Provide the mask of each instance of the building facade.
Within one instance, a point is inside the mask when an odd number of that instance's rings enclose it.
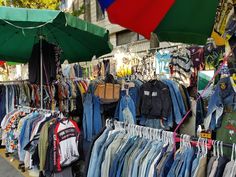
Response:
[[[118,25],[112,24],[109,22],[108,18],[107,13],[103,14],[103,13],[97,0],[63,0],[62,2],[65,4],[64,7],[67,11],[74,11],[78,10],[82,8],[84,11],[82,15],[79,17],[92,23],[105,28],[109,30],[110,34],[110,40],[113,45],[114,48],[113,53],[117,50],[122,50],[134,52],[147,51],[150,47],[150,42],[147,40],[142,36],[136,33],[126,29]]]

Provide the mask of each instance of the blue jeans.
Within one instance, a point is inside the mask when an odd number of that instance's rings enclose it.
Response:
[[[96,141],[94,144],[92,152],[90,159],[89,167],[88,170],[87,177],[93,177],[95,170],[98,164],[97,163],[99,154],[101,150],[101,149],[105,142],[108,136],[109,131],[107,128],[103,133]]]
[[[143,118],[142,120],[141,118],[140,125],[142,125],[148,127],[159,129],[163,129],[163,126],[162,128],[160,121],[162,120],[158,119],[153,119]]]
[[[84,98],[84,102],[83,104],[84,108],[83,119],[83,125],[84,139],[86,139],[88,141],[92,141],[93,133],[93,110],[92,95],[90,94],[86,94]]]
[[[98,97],[94,96],[93,97],[93,112],[94,110],[93,119],[94,131],[93,131],[94,133],[92,134],[97,135],[99,133],[102,128],[102,121],[101,114],[100,101]]]

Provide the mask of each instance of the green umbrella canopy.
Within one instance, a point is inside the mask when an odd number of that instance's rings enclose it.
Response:
[[[91,60],[94,55],[98,57],[112,51],[112,46],[109,41],[109,32],[105,29],[89,23],[69,14],[60,11],[50,10],[41,10],[20,8],[0,7],[0,58],[6,61],[22,62],[26,62],[29,60],[34,44],[38,43],[41,35],[50,43],[58,45],[62,50],[62,60],[68,59],[70,62],[85,61]]]
[[[219,3],[219,0],[176,0],[174,4],[154,32],[157,34],[159,41],[163,41],[180,42],[194,44],[201,44],[201,45],[205,44],[208,37],[210,37],[214,24],[216,12],[217,7]]]

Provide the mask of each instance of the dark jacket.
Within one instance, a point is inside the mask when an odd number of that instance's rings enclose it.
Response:
[[[47,41],[43,40],[42,42],[43,66],[43,80],[44,84],[48,84],[48,82],[50,83],[54,80],[56,79],[56,68],[55,49],[55,45],[51,44],[50,45]],[[40,82],[40,44],[38,43],[34,45],[29,61],[29,79],[30,83],[37,84],[41,83]]]
[[[140,89],[140,100],[139,107],[142,115],[146,118],[150,118],[155,119],[162,118],[166,119],[169,115],[171,112],[171,106],[172,104],[168,86],[166,85],[162,82],[158,80],[153,80],[143,84]]]

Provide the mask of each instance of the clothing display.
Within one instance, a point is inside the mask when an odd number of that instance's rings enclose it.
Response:
[[[207,116],[204,123],[207,130],[209,127],[211,130],[215,130],[217,128],[221,127],[222,117],[222,116],[225,110],[226,112],[227,110],[232,112],[234,110],[236,91],[236,86],[235,82],[232,77],[228,77],[221,79],[217,84],[216,88],[210,99],[208,107],[208,111]]]
[[[72,114],[75,116],[79,116],[82,120],[83,112],[83,108],[82,104],[83,94],[87,91],[87,87],[88,83],[86,80],[67,80],[65,81],[57,82],[50,85],[43,85],[43,97],[44,101],[43,104],[45,108],[53,110],[58,110]],[[0,91],[1,96],[0,101],[1,108],[2,110],[0,114],[0,122],[5,115],[13,110],[15,105],[38,107],[40,106],[40,89],[39,85],[31,84],[27,82],[20,82],[13,84],[0,84]]]
[[[223,48],[211,48],[195,46],[182,46],[171,49],[158,50],[153,54],[148,54],[132,62],[127,62],[134,65],[132,73],[126,73],[124,77],[115,77],[109,74],[111,68],[109,60],[103,60],[99,71],[106,73],[106,77],[101,77],[84,79],[79,77],[82,72],[80,63],[72,64],[65,64],[61,71],[64,76],[48,85],[43,86],[44,107],[50,111],[42,111],[32,108],[28,110],[21,108],[15,109],[16,105],[39,107],[40,103],[40,89],[39,85],[19,81],[13,84],[4,83],[0,84],[1,134],[1,139],[7,153],[11,154],[18,159],[23,167],[29,168],[29,173],[37,174],[41,177],[64,176],[73,176],[73,165],[80,160],[86,159],[85,175],[90,176],[129,176],[133,177],[142,176],[190,176],[202,177],[207,176],[221,176],[225,173],[234,172],[232,162],[228,160],[232,150],[227,147],[222,148],[224,152],[211,156],[211,149],[206,150],[205,146],[200,146],[201,142],[206,144],[206,140],[198,139],[195,143],[191,141],[189,136],[178,135],[180,140],[174,138],[173,132],[182,121],[187,112],[191,112],[187,116],[192,125],[187,125],[188,129],[192,129],[193,135],[197,134],[198,126],[204,124],[206,129],[214,130],[216,140],[231,144],[235,142],[234,123],[234,89],[235,85],[234,77],[227,77],[231,65],[225,63],[222,68],[220,64],[224,53]],[[221,76],[208,103],[201,95],[191,91],[192,86],[197,88],[198,72],[209,68],[205,66],[221,67]],[[106,83],[119,86],[119,99],[113,99],[108,102],[103,101],[95,92],[98,87],[104,85],[104,95],[114,98],[115,90],[108,89]],[[116,120],[112,126],[106,123],[111,119]],[[196,105],[192,106],[192,100],[196,101]],[[69,117],[65,118],[58,111]],[[145,76],[140,76],[139,73],[145,73]],[[220,53],[213,53],[219,49]],[[213,63],[209,60],[213,56]],[[85,73],[90,69],[85,68]],[[177,152],[174,147],[176,142]]]
[[[182,84],[187,87],[191,86],[190,85],[190,79],[193,72],[193,64],[191,58],[190,51],[184,48],[177,50],[177,53],[174,53],[172,56],[172,58],[170,64],[171,74],[171,78],[180,84]]]
[[[142,126],[132,126],[132,124],[127,124],[125,125],[120,122],[114,122],[114,124],[108,121],[106,125],[106,129],[102,131],[99,137],[97,137],[93,144],[87,169],[86,173],[88,177],[97,176],[95,177],[129,176],[135,177],[144,176],[161,176],[166,177],[184,176],[189,177],[222,176],[223,174],[233,170],[233,165],[231,165],[229,159],[222,154],[224,153],[218,151],[219,147],[219,143],[213,145],[214,152],[209,162],[207,159],[207,153],[208,155],[207,145],[205,139],[200,140],[195,147],[192,143],[190,136],[186,135],[182,135],[182,139],[180,141],[180,147],[175,151],[173,148],[173,132],[162,131],[157,129],[150,129],[150,133],[144,132],[150,128],[140,127]],[[138,131],[139,127],[142,131]]]
[[[217,13],[216,20],[214,28],[215,31],[219,33],[222,37],[228,40],[233,35],[236,28],[235,13],[235,9],[234,9],[236,2],[233,0],[221,0],[219,6]]]
[[[1,123],[2,135],[2,143],[4,143],[6,147],[6,151],[9,153],[13,153],[17,154],[19,161],[23,163],[26,168],[33,169],[37,168],[45,174],[50,175],[57,172],[61,172],[63,168],[70,166],[74,162],[78,160],[80,156],[78,149],[79,142],[80,130],[76,122],[69,118],[66,118],[56,113],[53,114],[43,110],[35,111],[31,112],[31,109],[25,108],[20,108],[14,110],[6,115]]]

